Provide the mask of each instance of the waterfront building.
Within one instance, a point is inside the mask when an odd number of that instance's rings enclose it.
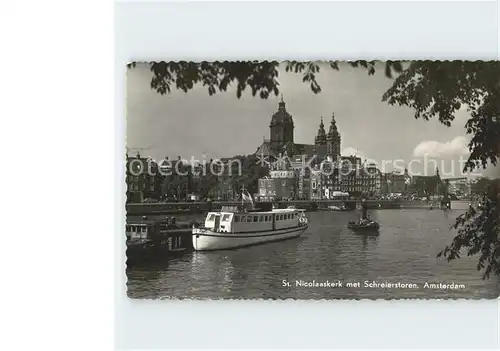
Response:
[[[376,164],[370,163],[365,166],[364,168],[366,172],[364,172],[364,177],[363,192],[371,197],[372,196],[376,196],[380,194],[381,188],[381,172]]]
[[[482,195],[486,193],[487,193],[488,188],[493,182],[492,180],[486,177],[477,177],[479,178],[471,179],[470,182],[470,194],[473,195]]]
[[[381,194],[385,194],[398,193],[402,194],[407,192],[408,186],[407,175],[404,173],[396,172],[387,172],[381,173],[380,179],[381,189]]]
[[[150,158],[141,157],[140,153],[137,153],[136,157],[130,157],[126,154],[126,179],[127,189],[126,193],[127,197],[127,203],[133,203],[142,202],[147,199],[159,200],[161,193],[161,178],[158,169],[158,164]]]
[[[159,166],[161,171],[161,198],[170,201],[186,201],[191,193],[195,192],[193,185],[195,182],[191,165],[181,159],[179,155],[176,160],[171,160],[167,157],[161,161]]]
[[[258,196],[263,200],[288,200],[295,199],[296,197],[297,180],[296,173],[291,166],[291,163],[289,159],[280,154],[276,162],[274,163],[269,171],[269,176],[258,179]]]
[[[325,179],[324,172],[317,167],[310,171],[310,190],[309,199],[314,200],[321,200],[325,198]]]
[[[408,192],[415,194],[418,196],[427,196],[436,195],[438,186],[439,179],[434,175],[428,176],[418,175],[414,175],[411,177],[411,181],[408,187]]]

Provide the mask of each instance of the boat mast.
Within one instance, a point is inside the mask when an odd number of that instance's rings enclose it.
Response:
[[[244,205],[244,185],[242,186],[241,195],[241,206],[243,209]]]

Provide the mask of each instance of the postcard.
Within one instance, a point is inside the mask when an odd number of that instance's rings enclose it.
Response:
[[[499,225],[500,171],[496,164],[500,149],[500,63],[475,61],[300,62],[296,61],[134,62],[127,66],[125,178],[127,186],[125,231],[127,291],[129,298],[160,299],[493,299],[500,294]]]

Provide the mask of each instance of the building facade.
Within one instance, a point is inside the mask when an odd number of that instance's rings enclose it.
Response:
[[[126,154],[126,179],[127,189],[126,193],[127,197],[127,203],[139,203],[148,199],[159,200],[161,196],[161,177],[158,171],[158,164],[150,158],[141,157],[139,152],[136,157],[130,157]]]

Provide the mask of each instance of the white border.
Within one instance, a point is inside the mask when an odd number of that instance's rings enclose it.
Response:
[[[2,279],[0,317],[3,323],[0,350],[110,350],[115,337],[118,348],[319,348],[370,349],[374,348],[467,349],[498,348],[498,304],[494,301],[388,301],[270,302],[248,301],[185,302],[131,301],[125,299],[123,265],[117,253],[121,253],[123,210],[122,166],[119,162],[123,154],[123,65],[138,48],[143,48],[143,58],[219,58],[222,52],[228,58],[323,58],[429,58],[453,59],[460,58],[498,59],[498,6],[490,8],[490,2],[404,4],[325,3],[319,4],[255,4],[191,5],[171,4],[168,12],[158,3],[117,13],[117,59],[113,73],[112,3],[100,0],[44,2],[35,0],[2,2],[0,21],[2,53],[2,74],[0,78],[0,144],[2,148],[2,238],[0,260]],[[256,11],[265,8],[259,15],[267,24],[265,28],[241,28],[239,18]],[[220,22],[191,13],[200,11],[228,19]],[[239,31],[227,29],[238,28],[243,38],[233,41],[230,37]],[[189,12],[200,21],[185,21]],[[172,9],[188,5],[184,14]],[[190,24],[184,34],[179,28],[186,23]],[[116,336],[112,332],[114,316],[116,323]],[[406,10],[404,16],[394,12]]]
[[[1,53],[0,104],[0,143],[3,156],[0,180],[2,191],[2,237],[0,252],[1,285],[0,292],[0,315],[2,327],[0,349],[5,350],[110,350],[113,346],[113,257],[115,222],[113,217],[114,205],[113,190],[115,181],[113,103],[114,88],[113,55],[113,3],[100,1],[33,1],[2,1],[0,13]],[[96,231],[89,232],[89,221]]]
[[[357,2],[311,3],[187,3],[183,2],[146,4],[121,3],[117,5],[117,92],[123,91],[123,66],[127,60],[179,59],[190,60],[235,59],[402,59],[472,59],[495,60],[499,58],[498,9],[496,1],[441,3],[420,2],[382,3]],[[123,272],[117,284],[116,302],[117,316],[117,346],[123,348],[305,348],[366,349],[383,348],[441,349],[445,348],[476,349],[499,348],[498,301],[437,301],[433,300],[393,301],[166,301],[129,300],[125,297]],[[123,121],[123,97],[118,94],[116,100],[118,114],[117,123]],[[243,18],[259,18],[257,26],[243,25]],[[118,188],[115,201],[122,200],[123,188]],[[122,125],[118,124],[119,136],[123,131]],[[122,238],[117,234],[117,246]],[[117,149],[124,147],[118,142]]]
[[[318,302],[222,301],[188,302],[130,301],[125,297],[123,266],[119,256],[113,261],[113,253],[121,253],[123,209],[122,163],[124,124],[123,63],[142,48],[142,59],[191,58],[195,59],[226,58],[280,58],[293,56],[298,59],[409,58],[461,58],[498,59],[498,6],[491,2],[429,3],[388,3],[254,4],[184,4],[128,6],[128,11],[117,13],[117,63],[113,73],[112,3],[100,1],[71,2],[59,1],[3,2],[0,17],[3,72],[0,78],[2,169],[2,239],[0,258],[2,278],[0,317],[3,323],[1,349],[99,350],[112,348],[113,305],[116,313],[116,346],[120,348],[323,348],[366,349],[381,348],[450,349],[482,349],[499,347],[498,301],[322,301]],[[251,28],[240,26],[240,17],[254,14],[265,26]],[[227,21],[215,21],[207,13],[213,13]],[[118,79],[113,91],[114,74]],[[117,110],[113,124],[113,106]]]
[[[386,59],[473,59],[494,60],[499,58],[498,14],[496,2],[461,2],[457,3],[403,2],[376,3],[372,2],[298,3],[220,3],[118,4],[117,9],[117,60],[118,90],[122,91],[123,65],[127,59],[141,60],[162,59],[206,60],[215,59]],[[438,349],[449,348],[472,349],[499,348],[498,301],[321,301],[135,301],[127,300],[122,285],[117,286],[117,346],[124,348],[307,348],[374,349],[405,348]],[[242,25],[244,18],[259,18],[257,26]],[[118,111],[123,111],[123,98],[117,96]],[[117,202],[123,193],[121,188],[116,196]]]

